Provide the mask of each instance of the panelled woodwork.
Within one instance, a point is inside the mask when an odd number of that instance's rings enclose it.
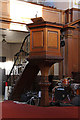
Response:
[[[72,11],[70,9],[66,9],[68,10],[65,10],[65,23],[70,23],[72,20]]]
[[[55,25],[52,23],[42,22],[39,26],[39,23],[37,28],[36,26],[33,22],[33,24],[28,24],[28,27],[31,28],[30,33],[30,55],[32,56],[36,56],[34,55],[39,56],[46,55],[57,56],[61,56],[60,51],[60,27],[63,27],[58,25],[58,28],[56,24]]]
[[[68,36],[65,40],[65,75],[68,76],[70,72],[71,75],[70,71],[71,67],[71,63],[69,67],[69,62],[70,64],[72,60],[70,59],[71,55],[72,55],[71,50],[72,52],[71,48],[72,50],[71,46],[69,49],[69,45],[71,45],[69,43],[73,44],[71,43],[72,41],[72,39],[68,39]],[[68,54],[70,53],[70,58],[69,55]],[[68,33],[68,32],[67,31],[67,33]]]
[[[72,15],[72,21],[74,21],[80,19],[80,9],[77,9],[73,8],[72,11],[73,15],[72,13],[73,17]]]
[[[52,52],[52,53],[55,57],[56,53],[58,55],[60,55],[60,30],[53,28],[55,29],[48,28],[47,31],[47,49],[48,53],[51,52]]]
[[[80,9],[74,8],[70,8],[72,9],[68,9],[65,11],[65,15],[66,19],[65,17],[65,23],[69,23],[77,20],[80,19]]]
[[[0,28],[9,29],[10,29],[10,22],[2,22],[4,21],[0,22]]]
[[[40,48],[44,47],[44,34],[43,30],[39,31],[33,31],[32,34],[32,48]]]
[[[44,38],[45,34],[44,36],[45,32],[45,30],[41,28],[42,29],[38,28],[40,29],[35,29],[30,31],[30,52],[35,52],[33,53],[37,52],[35,53],[40,53],[40,51],[44,51],[42,52],[46,51],[46,48]]]
[[[10,22],[9,19],[10,21],[10,0],[1,0],[0,3],[0,19],[5,21],[0,22],[0,27],[6,29],[4,28],[9,29],[10,27]],[[9,21],[8,23],[7,21],[8,21]]]
[[[39,4],[32,2],[28,2],[35,5],[39,5],[42,6],[42,16],[41,17],[46,21],[59,23],[63,23],[64,25],[65,21],[65,10],[63,10],[51,7],[40,4]],[[54,18],[54,16],[55,16],[55,17]]]
[[[74,29],[76,30],[73,30],[73,37],[72,35],[73,43],[73,52],[74,50],[73,57],[73,72],[80,72],[80,63],[79,65],[80,61],[79,62],[80,58],[80,47],[79,49],[80,44],[80,40],[79,35],[80,33],[78,29]]]
[[[64,10],[61,10],[47,7],[43,7],[42,12],[42,16],[45,21],[53,22],[60,23],[65,23],[65,19],[64,16],[65,18]],[[55,17],[54,18],[54,16],[55,16]]]
[[[80,33],[78,29],[74,29],[74,30],[67,29],[66,34],[67,32],[67,35],[65,41],[65,74],[68,76],[72,76],[72,72],[80,72],[80,39],[79,35]]]
[[[58,32],[53,31],[49,31],[49,29],[47,35],[48,33],[48,42],[47,40],[48,44],[47,47],[49,48],[53,48],[58,49]]]
[[[10,18],[10,0],[2,0],[1,3],[2,13],[2,17],[5,18]]]

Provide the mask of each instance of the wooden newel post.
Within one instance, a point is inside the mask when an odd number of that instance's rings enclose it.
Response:
[[[54,63],[59,62],[64,58],[61,57],[60,50],[60,30],[62,27],[62,26],[58,24],[45,21],[41,18],[34,18],[33,21],[35,22],[27,25],[29,27],[30,31],[30,54],[28,60],[39,67],[41,71],[41,80],[40,84],[41,88],[41,104],[39,105],[44,106],[48,106],[49,104],[49,99],[48,88],[50,84],[48,80],[48,75],[49,69]]]

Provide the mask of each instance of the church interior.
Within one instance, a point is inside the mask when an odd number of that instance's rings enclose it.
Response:
[[[1,115],[0,116],[1,120],[22,119],[42,119],[46,120],[50,119],[55,120],[65,120],[69,119],[73,120],[79,120],[80,118],[79,111],[80,113],[80,61],[80,31],[80,0],[60,0],[62,1],[56,0],[1,0],[0,3],[0,105],[0,109]],[[46,112],[50,112],[47,115]]]

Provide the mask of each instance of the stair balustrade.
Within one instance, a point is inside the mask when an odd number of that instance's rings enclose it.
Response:
[[[19,52],[14,55],[14,63],[10,72],[8,76],[6,81],[8,84],[8,86],[11,86],[12,90],[11,88],[11,92],[14,88],[14,87],[20,76],[24,70],[25,67],[28,62],[27,59],[28,54],[29,56],[30,48],[30,32],[24,39],[20,48]]]

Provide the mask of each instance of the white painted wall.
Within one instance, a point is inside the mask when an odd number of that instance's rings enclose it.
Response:
[[[54,66],[54,74],[55,76],[59,75],[59,63],[55,63]]]
[[[1,42],[3,38],[2,39],[2,34],[3,34],[7,35],[5,36],[5,40],[10,43],[19,43],[23,42],[23,41],[25,37],[25,35],[26,37],[28,33],[24,32],[17,31],[7,30],[0,30],[1,34],[0,35],[0,42]]]

